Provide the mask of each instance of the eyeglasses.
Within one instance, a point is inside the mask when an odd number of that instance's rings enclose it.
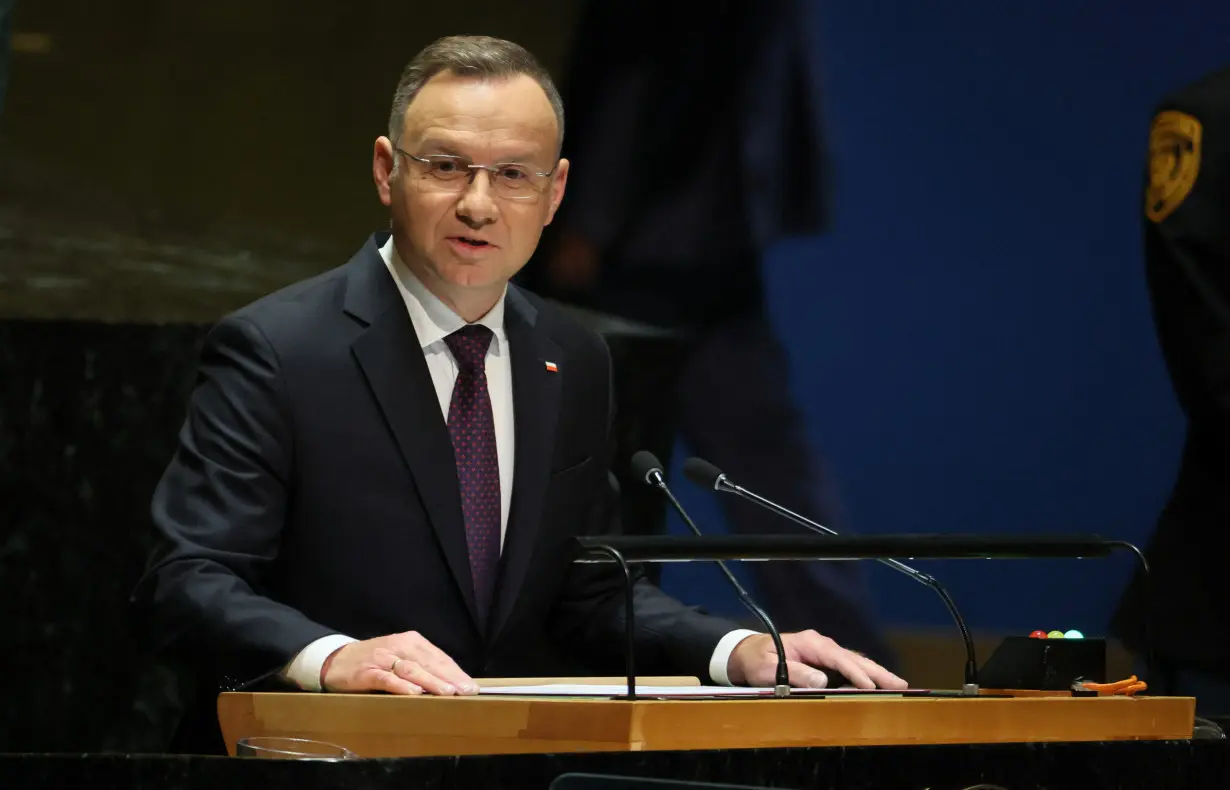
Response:
[[[525,165],[514,163],[502,163],[491,165],[476,164],[464,157],[443,154],[418,156],[396,147],[397,152],[414,161],[424,173],[421,183],[439,191],[462,192],[471,184],[478,170],[487,171],[491,188],[494,194],[502,199],[525,201],[537,199],[548,186],[555,169],[547,172],[537,172]]]

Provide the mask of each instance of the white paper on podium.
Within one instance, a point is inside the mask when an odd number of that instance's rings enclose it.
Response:
[[[579,684],[544,684],[536,685],[508,686],[481,688],[480,694],[567,696],[614,696],[626,694],[628,689],[626,684],[597,685]],[[636,690],[637,695],[654,696],[730,696],[756,695],[763,692],[772,693],[772,688],[764,689],[744,687],[710,686],[645,686],[638,684]]]
[[[625,695],[628,689],[626,684],[593,685],[579,684],[543,684],[539,685],[505,686],[480,688],[480,694],[490,695],[545,696],[600,696],[605,697]],[[636,685],[637,696],[656,697],[742,697],[773,696],[773,687],[685,686],[656,686]],[[793,689],[791,693],[796,695],[817,694],[853,694],[900,695],[900,692],[860,689],[845,687],[830,689]]]

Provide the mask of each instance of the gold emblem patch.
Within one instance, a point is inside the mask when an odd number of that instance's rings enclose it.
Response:
[[[1178,111],[1162,111],[1154,119],[1150,134],[1150,181],[1146,197],[1146,215],[1154,222],[1161,222],[1179,206],[1192,190],[1197,177],[1200,161],[1202,126],[1195,117]]]

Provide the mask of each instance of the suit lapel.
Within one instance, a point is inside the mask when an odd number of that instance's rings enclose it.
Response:
[[[513,491],[494,603],[494,613],[489,634],[493,640],[506,625],[524,581],[535,549],[549,475],[562,387],[562,378],[566,373],[559,347],[536,326],[536,311],[515,287],[510,287],[507,295],[505,323],[510,349],[514,410],[515,462]],[[549,361],[560,365],[558,371],[551,371],[546,366]]]
[[[408,466],[430,522],[435,531],[449,567],[475,623],[478,618],[465,538],[465,532],[452,443],[420,344],[401,297],[380,256],[379,245],[382,241],[378,235],[359,255],[367,260],[357,261],[346,297],[346,312],[368,324],[352,345],[353,353]]]

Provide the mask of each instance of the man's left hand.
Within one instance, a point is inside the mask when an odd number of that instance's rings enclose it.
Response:
[[[907,682],[861,654],[843,648],[830,638],[821,635],[812,629],[804,632],[782,634],[791,686],[802,688],[822,688],[828,686],[828,677],[823,670],[830,669],[838,672],[857,688],[906,689]],[[728,661],[728,680],[735,685],[766,687],[774,685],[777,663],[777,653],[772,637],[765,633],[747,637],[736,646]]]

